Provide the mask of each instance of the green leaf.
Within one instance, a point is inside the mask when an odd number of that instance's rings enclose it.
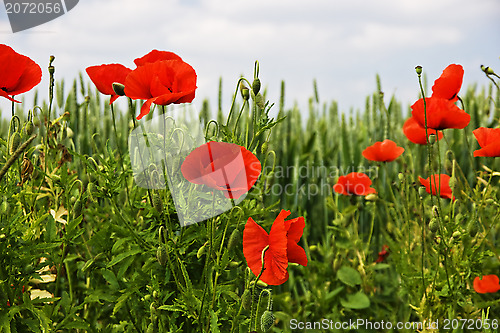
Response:
[[[119,284],[117,279],[115,275],[111,270],[103,268],[101,271],[104,278],[110,285],[112,289],[117,290],[119,289]]]
[[[342,266],[337,272],[337,278],[346,285],[354,287],[355,286],[361,284],[361,277],[358,271],[351,267],[347,266]]]
[[[218,326],[218,317],[216,313],[212,310],[210,310],[210,320],[211,332],[216,333],[220,333],[219,327]]]
[[[142,250],[138,248],[136,248],[120,254],[116,256],[108,263],[106,267],[109,268],[120,262],[126,258],[137,254],[141,252],[142,252]]]
[[[353,295],[347,295],[347,300],[341,299],[341,303],[343,307],[353,309],[364,309],[369,307],[370,305],[370,301],[368,297],[363,292],[359,292]]]

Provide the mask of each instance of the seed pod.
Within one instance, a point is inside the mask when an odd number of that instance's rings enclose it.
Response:
[[[261,83],[259,78],[255,78],[252,84],[252,90],[255,95],[257,95],[259,92],[261,87]]]
[[[275,317],[272,311],[266,310],[263,314],[261,318],[261,330],[264,332],[266,332],[270,330],[274,323],[275,319]]]
[[[21,142],[21,138],[19,133],[18,132],[14,132],[11,137],[10,141],[10,145],[9,150],[10,154],[12,154],[16,151],[19,146]]]
[[[240,240],[241,236],[240,230],[236,228],[232,232],[228,242],[228,251],[231,251],[235,246],[239,245]]]
[[[418,76],[419,74],[419,77],[422,73],[422,66],[416,66],[415,69]]]
[[[165,266],[167,259],[168,254],[165,245],[162,244],[158,247],[157,252],[157,259],[161,266]]]
[[[125,96],[125,91],[124,93],[125,86],[122,84],[118,82],[114,82],[113,84],[112,82],[112,87],[114,92],[119,96]]]
[[[249,289],[246,289],[242,295],[241,297],[242,305],[244,309],[249,310],[251,306],[251,293]]]

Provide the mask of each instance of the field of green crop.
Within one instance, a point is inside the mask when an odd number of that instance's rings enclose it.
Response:
[[[278,101],[268,101],[256,62],[253,78],[235,78],[232,104],[228,110],[211,105],[218,97],[205,101],[199,113],[187,106],[181,111],[190,117],[167,131],[166,124],[178,110],[171,106],[191,101],[192,77],[186,64],[170,55],[167,61],[146,59],[113,86],[110,73],[85,71],[71,83],[60,81],[54,71],[58,59],[51,58],[42,75],[51,77],[49,87],[34,87],[49,90],[49,100],[12,102],[12,109],[1,109],[0,132],[0,332],[450,332],[498,332],[500,316],[500,164],[496,156],[500,156],[500,109],[499,78],[491,68],[484,68],[484,81],[469,87],[461,87],[461,77],[446,70],[427,87],[421,67],[415,70],[415,100],[402,102],[384,94],[378,77],[364,109],[349,114],[339,110],[335,101],[322,102],[316,93],[309,99],[309,111],[284,107],[285,82]],[[418,119],[417,95],[429,97],[421,100],[423,144],[412,143],[402,129],[408,118]],[[24,75],[0,72],[1,97],[10,98],[22,89],[12,83],[12,76],[21,82]],[[144,156],[132,148],[145,137]],[[388,150],[375,143],[388,139],[396,144]],[[200,147],[210,151],[210,163],[204,164]],[[115,95],[127,103],[110,105],[110,95]],[[155,134],[148,125],[157,119],[160,126]],[[197,127],[203,142],[196,145]],[[142,105],[151,99],[151,112]],[[223,181],[214,172],[222,169]]]

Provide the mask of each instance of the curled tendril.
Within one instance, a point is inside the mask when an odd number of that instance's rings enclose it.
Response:
[[[74,181],[73,181],[69,189],[68,193],[72,193],[71,192],[76,183],[80,184],[79,185],[79,189],[80,197],[83,193],[83,182],[82,184],[81,180],[77,179]]]
[[[181,151],[184,144],[185,138],[185,133],[183,129],[179,128],[175,128],[172,132],[170,136],[169,140],[172,140],[173,137],[176,132],[178,132],[182,133],[181,140],[181,144],[179,145],[179,149],[178,153],[180,154]]]
[[[271,150],[267,152],[265,157],[262,169],[264,170],[267,164],[267,160],[269,155],[273,155],[273,162],[271,172],[270,170],[269,174],[273,172],[274,172],[276,164],[276,154],[274,150]]]

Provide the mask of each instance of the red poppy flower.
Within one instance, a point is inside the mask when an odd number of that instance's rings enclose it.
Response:
[[[443,98],[455,102],[458,98],[458,93],[460,90],[462,84],[464,72],[462,65],[452,64],[444,69],[442,74],[434,83],[432,90],[433,92],[432,97]]]
[[[481,157],[479,156],[488,157],[500,157],[500,128],[489,128],[481,127],[473,131],[473,133],[482,149],[474,151],[474,157]]]
[[[405,135],[411,142],[422,145],[426,145],[427,144],[425,127],[422,127],[413,117],[409,117],[411,118],[407,119],[403,126],[403,131]],[[441,140],[443,136],[442,132],[438,131],[437,140]],[[436,131],[428,128],[428,135],[434,134],[435,136]]]
[[[12,48],[4,44],[0,44],[0,96],[4,97],[11,101],[21,103],[9,96],[17,95],[29,91],[41,81],[42,74],[40,66],[36,64],[33,60],[28,57],[15,52]]]
[[[134,62],[135,63],[137,67],[142,66],[148,63],[153,63],[158,61],[169,60],[177,60],[182,61],[181,57],[176,54],[172,52],[166,51],[152,50],[152,51],[142,57],[135,59]]]
[[[196,184],[203,184],[215,189],[222,191],[226,198],[230,198],[237,199],[248,191],[256,182],[261,172],[261,164],[254,154],[243,147],[230,143],[212,141],[202,145],[191,152],[184,161],[181,167],[181,171],[184,177],[189,181]]]
[[[257,277],[260,273],[262,268],[262,252],[267,245],[269,247],[264,256],[264,270],[260,278],[264,282],[270,285],[279,285],[287,281],[289,275],[287,270],[288,262],[293,262],[307,267],[308,261],[304,249],[297,244],[301,237],[305,226],[304,218],[300,217],[286,221],[284,220],[291,212],[282,210],[275,220],[272,226],[269,234],[250,217],[246,223],[243,235],[243,252],[248,266]]]
[[[103,94],[111,96],[110,101],[110,105],[120,96],[115,93],[112,86],[114,82],[125,84],[125,80],[127,76],[132,70],[120,64],[105,64],[97,66],[91,66],[85,69],[93,83],[95,84],[97,89]]]
[[[474,290],[478,293],[494,293],[500,290],[499,278],[497,275],[491,274],[493,275],[486,275],[481,277],[481,280],[479,277],[475,277],[473,284]]]
[[[147,101],[142,105],[140,114],[137,118],[138,120],[150,112],[151,104],[163,105],[185,103],[191,102],[195,98],[196,81],[197,77],[193,68],[188,64],[180,60],[161,60],[163,61],[148,62],[132,71],[127,77],[125,81],[125,94],[132,99],[144,99]]]
[[[398,146],[394,141],[386,139],[385,141],[375,143],[371,146],[367,147],[362,153],[365,158],[372,161],[385,162],[389,162],[393,161],[397,158],[404,152],[404,148]]]
[[[432,189],[432,195],[436,195],[438,188],[440,195],[440,197],[450,199],[455,199],[452,195],[452,191],[449,185],[450,176],[443,174],[439,175],[437,174],[431,175],[432,181],[429,178],[425,179],[419,176],[419,180],[421,185],[425,186],[427,192],[431,194],[431,187]],[[438,183],[439,180],[439,185]]]
[[[381,250],[378,254],[378,257],[376,261],[376,263],[380,263],[384,261],[389,255],[390,253],[388,252],[389,248],[389,246],[387,245],[383,245],[382,248],[382,252]]]
[[[337,182],[333,187],[333,188],[337,193],[345,195],[353,195],[351,194],[360,195],[367,195],[373,193],[378,193],[375,189],[369,186],[373,183],[366,174],[362,173],[353,172],[345,176],[340,176]]]
[[[427,114],[427,127],[431,129],[440,130],[451,128],[457,128],[461,129],[467,126],[470,121],[470,115],[463,110],[456,106],[452,100],[436,97],[425,98]],[[424,99],[421,98],[411,106],[412,112],[412,116],[421,126],[425,128],[425,116]]]

